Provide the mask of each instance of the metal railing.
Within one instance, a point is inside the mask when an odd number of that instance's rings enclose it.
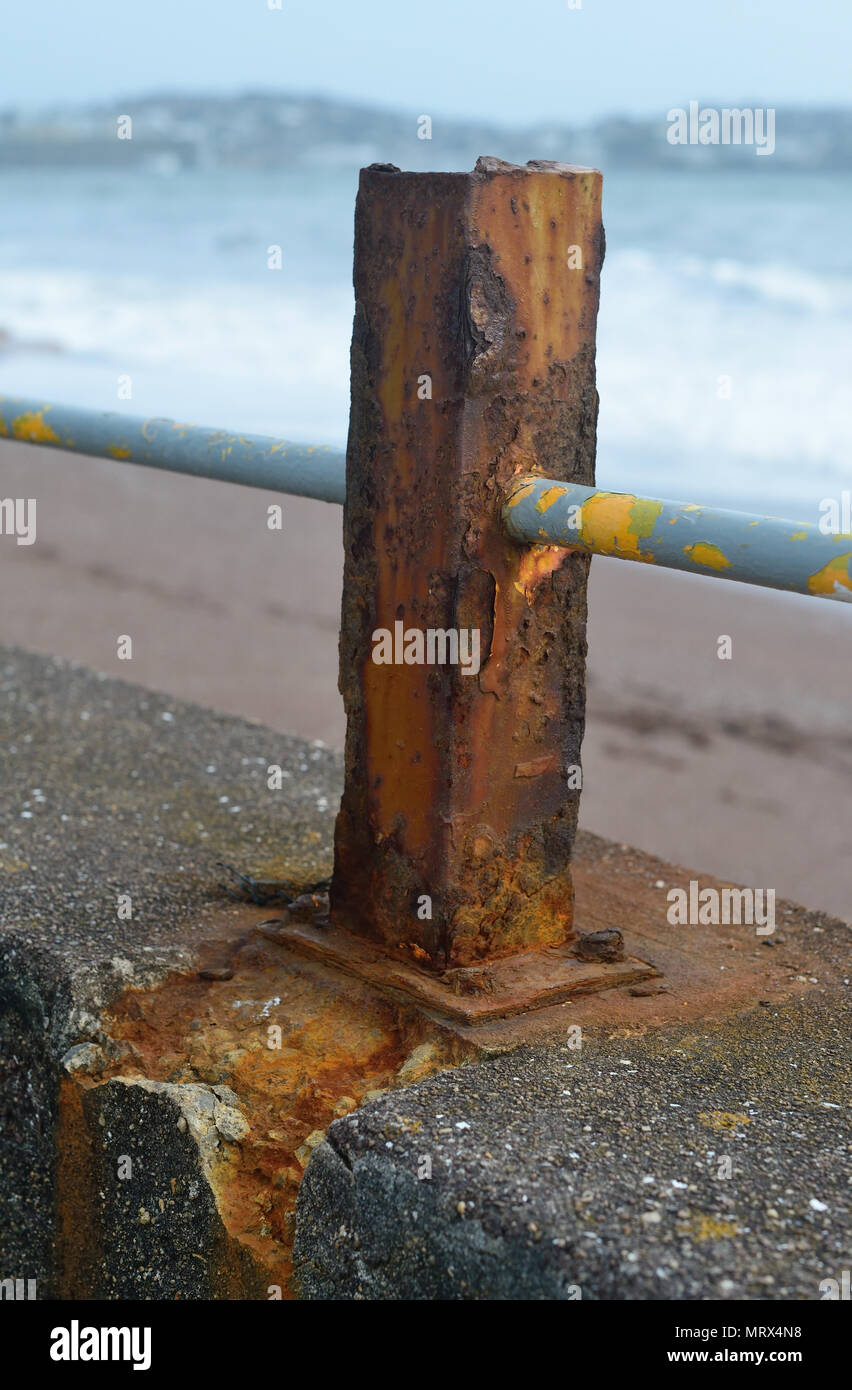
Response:
[[[291,923],[287,937],[301,948],[469,1023],[564,999],[576,988],[605,988],[638,962],[588,962],[578,983],[570,864],[579,804],[585,676],[586,565],[561,547],[827,598],[852,599],[852,535],[824,535],[819,527],[593,488],[596,416],[595,331],[604,243],[600,215],[601,175],[594,170],[540,160],[520,167],[486,157],[470,174],[412,174],[379,164],[362,171],[355,220],[352,404],[348,452],[156,419],[143,420],[0,396],[0,437],[346,505],[339,683],[347,720],[344,790],[336,822],[330,917],[322,928]]]
[[[120,412],[100,412],[0,394],[0,436],[16,441],[37,444],[73,453],[124,462],[342,504],[345,496],[345,453],[335,448],[298,444],[264,435],[246,434],[182,423],[166,418],[129,417]]]
[[[519,477],[504,501],[503,518],[507,534],[520,543],[564,546],[594,554],[813,596],[852,602],[852,533],[825,534],[814,524],[678,501],[653,499],[532,476]],[[120,412],[100,412],[0,394],[0,437],[66,451],[340,504],[345,501],[345,454],[343,450],[188,424],[164,418],[129,417]]]
[[[852,534],[824,534],[817,525],[750,513],[707,507],[692,503],[657,500],[530,476],[516,480],[502,511],[507,532],[516,540],[572,547],[586,552],[818,597],[852,601]]]

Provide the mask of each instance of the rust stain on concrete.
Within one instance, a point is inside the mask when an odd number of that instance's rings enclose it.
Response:
[[[231,978],[204,979],[199,973],[172,974],[152,990],[127,990],[111,1007],[103,1022],[120,1057],[95,1076],[78,1076],[65,1082],[64,1162],[67,1172],[60,1203],[75,1244],[68,1287],[86,1287],[86,1268],[98,1255],[81,1236],[93,1224],[82,1208],[91,1203],[80,1188],[80,1174],[93,1169],[82,1150],[89,1140],[81,1120],[80,1090],[116,1078],[229,1087],[237,1099],[242,1122],[207,1175],[226,1234],[257,1269],[260,1286],[279,1285],[288,1298],[296,1195],[307,1160],[333,1120],[387,1089],[410,1083],[473,1055],[474,1049],[420,1016],[347,978],[302,961],[250,930],[241,940],[211,942],[202,955],[201,969]],[[238,1270],[242,1261],[232,1256],[222,1267]],[[234,1288],[220,1296],[246,1297]]]

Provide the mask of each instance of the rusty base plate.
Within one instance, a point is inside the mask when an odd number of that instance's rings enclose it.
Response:
[[[559,1003],[576,994],[587,993],[657,977],[662,973],[647,962],[631,957],[615,963],[584,962],[569,954],[570,946],[518,955],[480,966],[451,970],[439,977],[387,956],[363,940],[335,927],[318,927],[303,923],[290,923],[275,936],[278,941],[303,956],[323,962],[461,1024],[475,1025]]]

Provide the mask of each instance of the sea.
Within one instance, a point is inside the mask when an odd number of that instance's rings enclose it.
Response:
[[[345,444],[348,417],[353,215],[358,170],[353,166],[284,170],[174,168],[166,162],[160,169],[3,170],[0,185],[0,355],[0,392],[334,445]],[[843,173],[773,171],[756,159],[754,171],[604,171],[604,216],[607,239],[598,334],[599,439],[597,480],[604,487],[818,521],[821,502],[852,488],[852,184]],[[269,247],[281,247],[281,269],[269,269]]]

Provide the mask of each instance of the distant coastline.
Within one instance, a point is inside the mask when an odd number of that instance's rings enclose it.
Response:
[[[432,139],[418,139],[420,113],[392,110],[328,98],[269,92],[250,92],[236,96],[157,94],[123,98],[112,104],[56,107],[36,114],[0,109],[0,167],[140,167],[149,169],[242,168],[357,167],[377,161],[393,161],[404,167],[435,166],[435,156],[440,167],[469,167],[482,152],[521,162],[532,157],[562,159],[611,168],[753,170],[753,154],[746,145],[672,145],[667,139],[667,112],[661,110],[657,119],[612,116],[585,126],[544,123],[521,128],[463,121],[431,113]],[[829,172],[852,170],[852,108],[777,108],[777,147],[765,167]],[[132,117],[132,138],[117,139],[117,122]]]

